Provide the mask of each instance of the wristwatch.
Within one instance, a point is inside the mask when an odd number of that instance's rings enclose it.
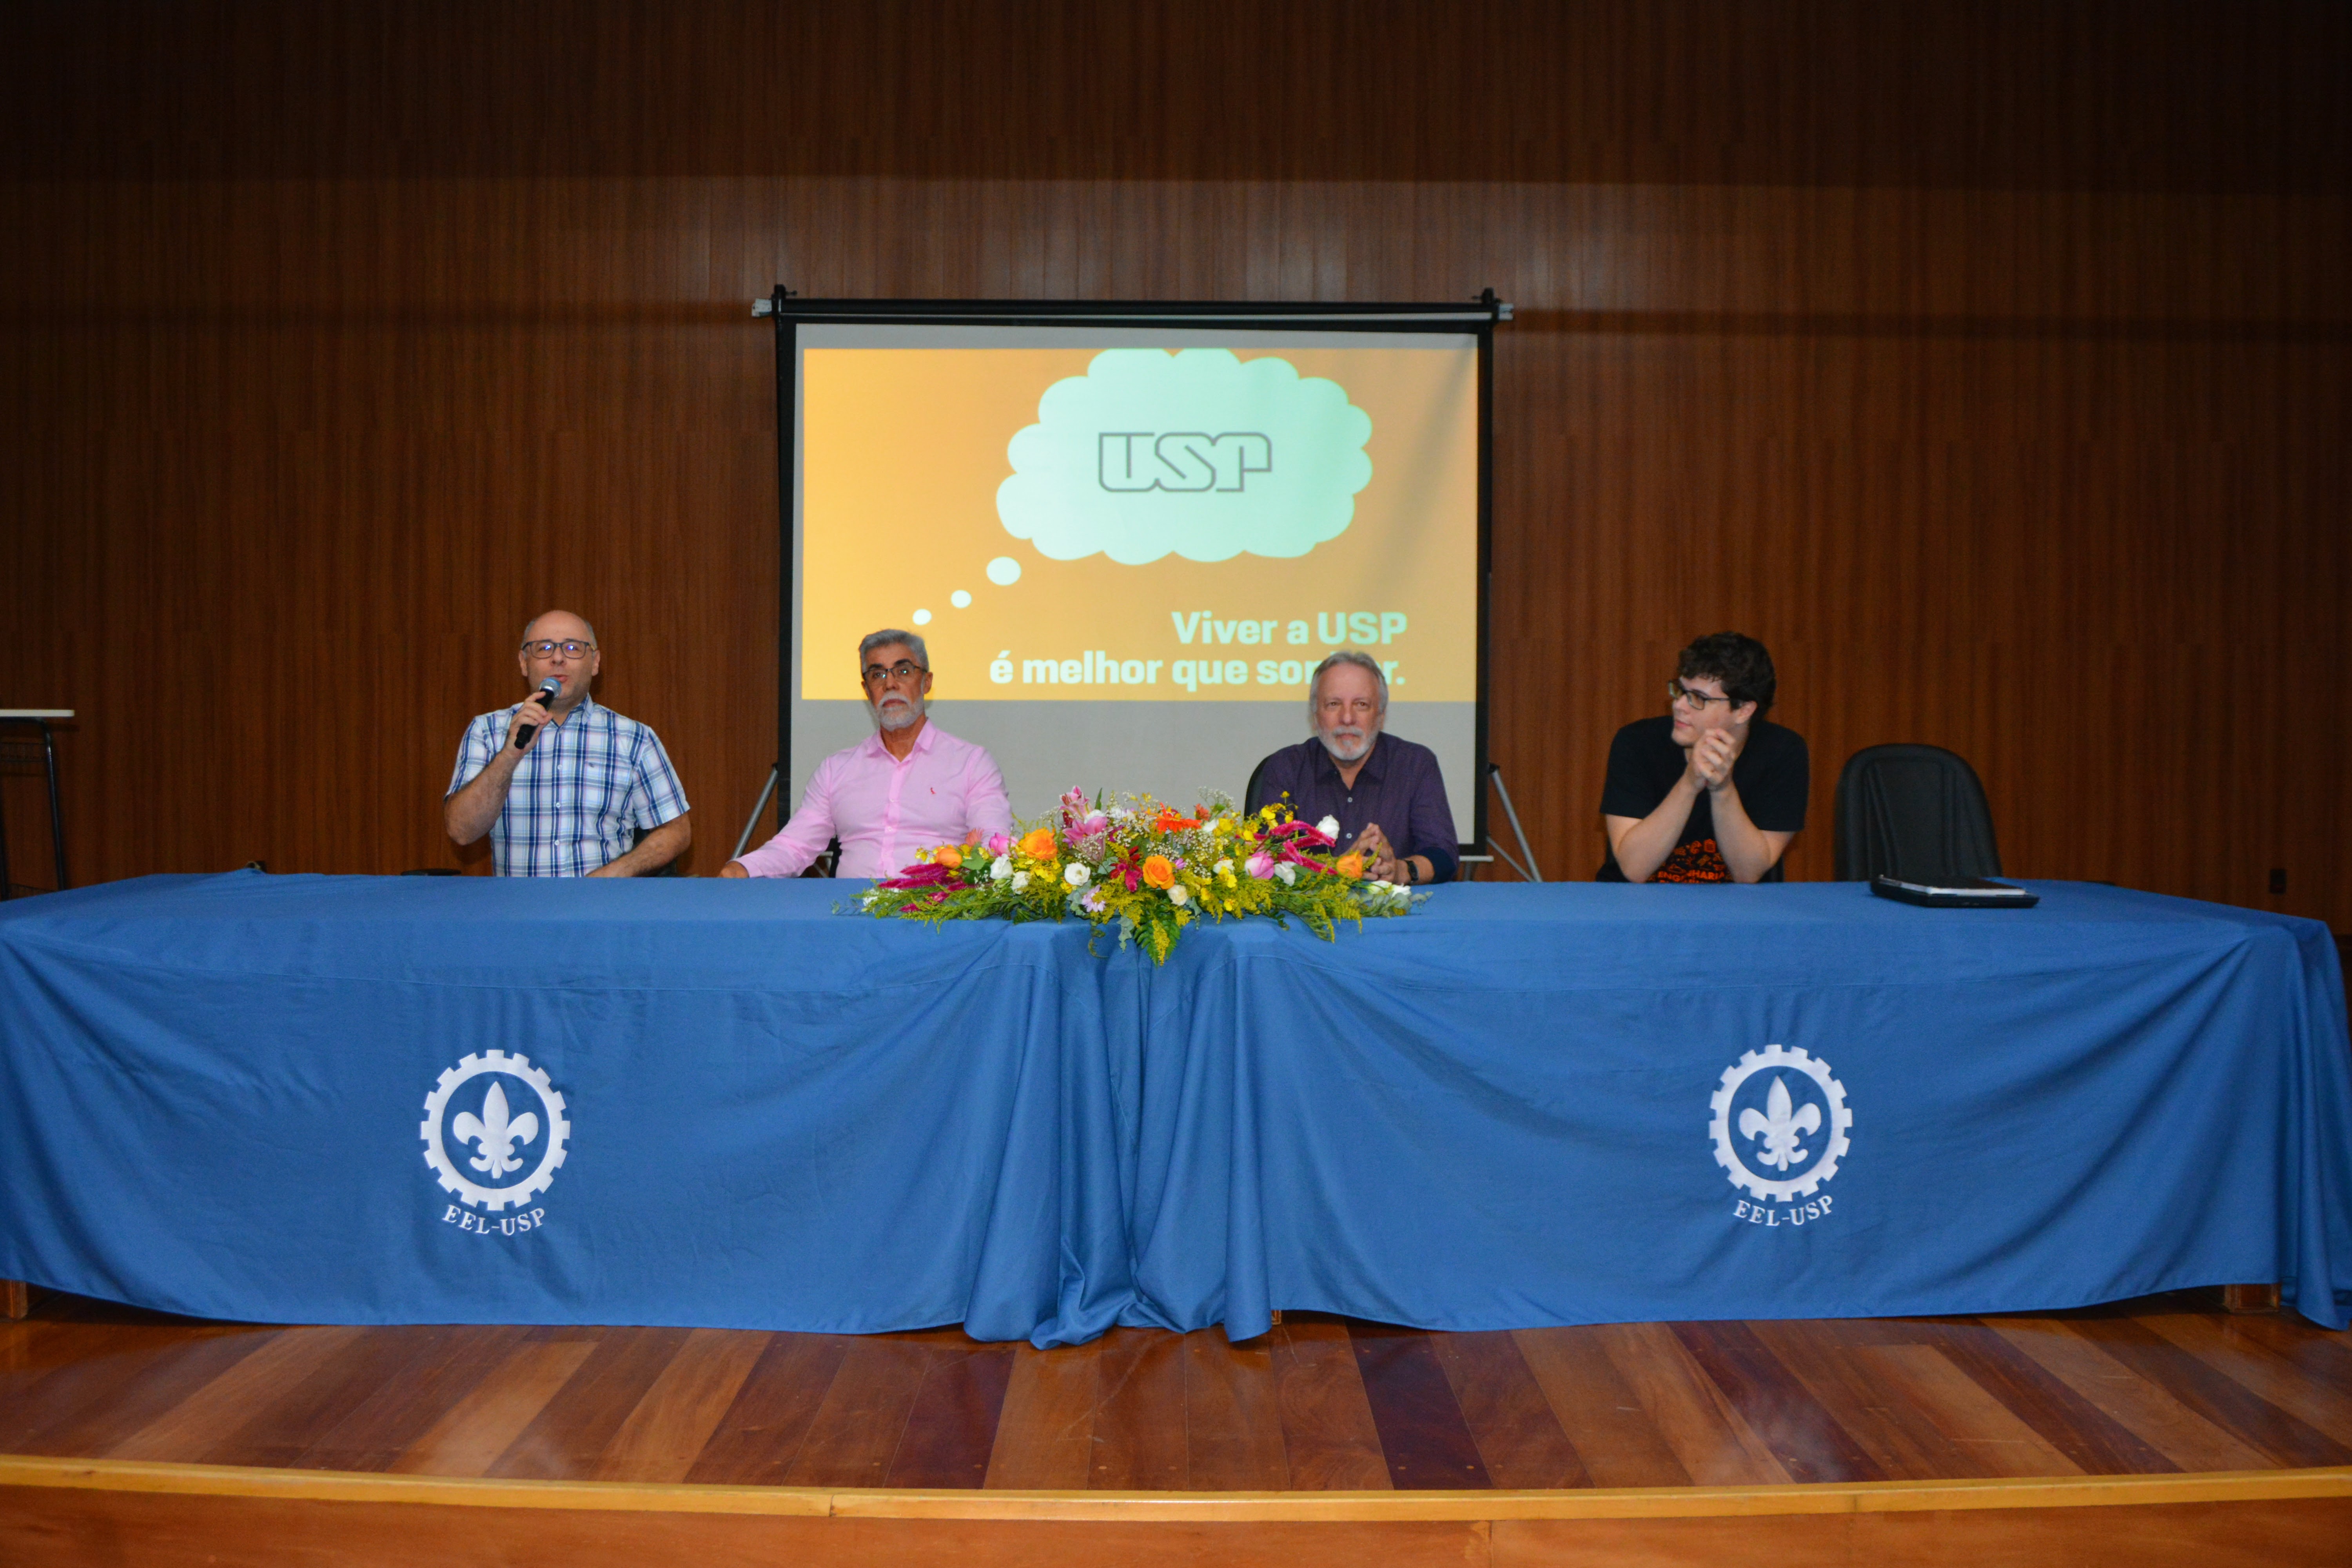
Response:
[[[1400,865],[1403,872],[1403,879],[1405,886],[1412,886],[1417,884],[1417,869],[1411,857],[1400,857]]]

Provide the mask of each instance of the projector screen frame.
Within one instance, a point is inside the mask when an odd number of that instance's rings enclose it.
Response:
[[[1456,846],[1461,855],[1482,855],[1488,838],[1489,683],[1494,329],[1513,314],[1490,287],[1466,304],[1412,303],[805,299],[778,283],[770,296],[753,302],[753,314],[771,318],[775,334],[779,542],[778,705],[774,769],[775,828],[781,830],[797,802],[791,770],[793,656],[798,589],[795,526],[799,327],[804,324],[845,325],[1177,327],[1197,330],[1262,331],[1287,326],[1322,331],[1423,332],[1474,336],[1476,343],[1476,504],[1473,842]]]

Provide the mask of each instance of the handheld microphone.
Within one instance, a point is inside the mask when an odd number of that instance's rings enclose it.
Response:
[[[551,677],[543,680],[539,689],[529,700],[540,703],[543,709],[551,704],[552,696],[561,690],[562,683],[559,679]],[[536,724],[520,726],[514,732],[513,747],[520,751],[527,748],[540,726]]]

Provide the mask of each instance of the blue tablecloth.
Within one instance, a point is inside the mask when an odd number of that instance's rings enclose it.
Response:
[[[2352,1070],[2334,943],[2315,923],[2095,887],[2045,883],[2034,911],[1933,911],[1881,902],[1853,884],[1722,889],[1464,886],[1329,943],[1260,922],[1192,929],[1168,966],[1091,955],[1080,927],[887,924],[832,912],[849,889],[813,882],[545,882],[235,876],[145,879],[6,905],[0,928],[0,1275],[184,1312],[274,1321],[630,1322],[862,1331],[960,1321],[980,1337],[1076,1342],[1121,1321],[1254,1333],[1282,1306],[1453,1329],[1632,1320],[1925,1313],[2055,1308],[2185,1285],[2279,1279],[2307,1317],[2341,1328],[2352,1305]]]

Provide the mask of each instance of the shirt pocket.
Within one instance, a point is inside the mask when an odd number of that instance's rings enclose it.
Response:
[[[579,807],[592,817],[603,817],[618,812],[627,801],[633,780],[633,773],[625,758],[605,757],[589,760],[582,768]]]

